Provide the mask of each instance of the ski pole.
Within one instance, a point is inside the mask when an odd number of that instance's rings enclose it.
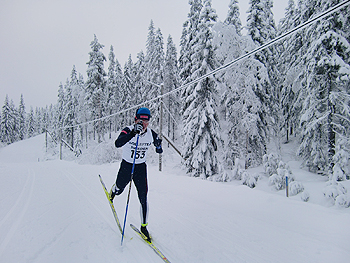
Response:
[[[121,246],[123,243],[124,234],[125,228],[127,215],[129,202],[131,190],[131,187],[134,173],[135,163],[137,152],[139,138],[139,134],[138,133],[137,137],[135,149],[134,155],[132,168],[131,175],[131,179],[130,181],[128,194],[126,208],[125,214],[123,228],[122,233]]]

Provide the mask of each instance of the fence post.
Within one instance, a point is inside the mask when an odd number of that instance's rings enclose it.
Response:
[[[245,165],[245,170],[249,169],[248,168],[248,150],[249,142],[249,138],[248,129],[246,132],[246,150]]]
[[[46,153],[48,150],[48,144],[47,133],[47,129],[45,129],[45,141],[46,149]]]
[[[60,156],[60,160],[62,160],[62,130],[60,130],[60,140],[59,138],[60,142],[60,154],[59,152]]]
[[[159,130],[160,128],[159,135],[160,139],[162,139],[162,131],[163,115],[163,101],[161,97],[160,102],[160,125]],[[162,171],[162,155],[160,152],[159,157],[159,171]],[[160,92],[162,96],[163,94],[163,84],[161,84],[160,87]]]

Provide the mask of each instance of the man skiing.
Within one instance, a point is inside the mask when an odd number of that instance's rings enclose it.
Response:
[[[151,117],[150,109],[142,107],[136,111],[135,124],[124,128],[116,140],[114,145],[118,148],[122,147],[122,161],[117,175],[116,182],[112,187],[110,194],[110,200],[113,202],[114,197],[121,194],[131,179],[132,167],[135,158],[135,164],[133,176],[133,180],[138,192],[138,196],[141,206],[141,231],[147,238],[149,242],[151,239],[147,228],[148,209],[147,196],[148,191],[146,158],[147,152],[152,143],[153,143],[156,148],[156,152],[160,154],[163,152],[161,144],[161,140],[153,130],[147,128]],[[135,134],[139,135],[137,151],[135,152],[137,138]]]

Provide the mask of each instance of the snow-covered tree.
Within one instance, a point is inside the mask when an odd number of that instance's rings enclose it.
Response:
[[[48,119],[47,118],[48,114],[47,113],[47,106],[43,107],[36,107],[35,112],[36,134],[41,134],[45,132]]]
[[[94,40],[90,43],[91,51],[89,54],[90,58],[88,63],[87,74],[87,79],[85,87],[86,91],[86,95],[85,99],[91,113],[91,120],[99,119],[94,122],[94,131],[96,131],[98,135],[98,142],[101,142],[104,130],[104,121],[100,119],[102,118],[105,110],[105,104],[104,106],[105,97],[106,80],[105,78],[107,74],[104,69],[104,62],[106,61],[106,57],[104,55],[101,50],[104,46],[98,42],[96,35],[94,35]]]
[[[135,94],[135,77],[134,64],[132,60],[131,55],[130,54],[128,60],[125,64],[124,66],[123,79],[124,77],[123,85],[121,91],[121,109],[127,109],[136,105]],[[131,120],[132,122],[132,118],[134,115],[134,111],[132,112],[124,112],[123,115],[123,125],[130,125]]]
[[[21,94],[19,106],[18,111],[18,139],[21,140],[25,139],[26,135],[26,115],[24,99],[23,94]]]
[[[296,26],[297,22],[295,19],[296,17],[296,11],[297,13],[295,2],[294,0],[288,0],[288,4],[285,10],[285,15],[279,22],[278,31],[284,33],[288,31]]]
[[[77,123],[86,123],[88,119],[89,114],[86,109],[85,98],[86,97],[85,92],[85,82],[82,74],[80,73],[79,73],[77,85],[75,91],[75,95],[77,99],[77,106],[76,110],[77,114]],[[84,138],[85,136],[85,141],[87,141],[87,125],[79,125],[78,127],[77,134],[76,138],[79,138],[76,142],[75,148],[80,149],[83,145]],[[87,148],[87,143],[86,146]]]
[[[272,11],[273,4],[271,0],[250,0],[249,3],[250,5],[248,10],[247,22],[248,36],[249,34],[256,45],[260,46],[275,38],[276,32]],[[272,54],[270,49],[268,48],[263,51],[256,54],[256,58],[266,66],[268,66],[268,60]]]
[[[65,134],[65,138],[72,148],[74,148],[74,127],[76,123],[75,107],[76,107],[75,99],[73,93],[72,86],[67,78],[67,81],[65,85],[65,91],[64,112],[64,118],[63,123],[64,127],[68,127],[64,130]]]
[[[175,45],[171,36],[169,34],[167,41],[167,48],[165,60],[164,71],[164,93],[167,93],[178,88],[179,84],[179,78],[177,58],[177,53]],[[180,104],[178,99],[179,91],[175,94],[173,93],[162,99],[167,109],[167,125],[168,137],[172,136],[173,141],[175,138],[175,127],[176,121],[180,121],[178,110]]]
[[[189,0],[190,10],[188,15],[188,19],[184,22],[180,44],[181,48],[180,50],[179,65],[180,72],[179,72],[181,80],[184,83],[189,82],[189,78],[191,74],[193,62],[192,64],[192,56],[194,52],[193,47],[195,45],[196,37],[198,30],[198,26],[200,13],[202,8],[202,0]]]
[[[300,46],[301,33],[298,32],[288,38],[278,45],[278,49],[280,50],[280,54],[278,62],[278,66],[280,73],[281,82],[280,103],[283,117],[281,120],[281,125],[283,130],[286,135],[286,142],[289,142],[289,135],[293,134],[293,130],[296,122],[296,112],[293,107],[296,96],[296,89],[294,82],[297,77],[300,73],[299,68],[294,66]],[[294,0],[289,0],[288,5],[285,11],[285,17],[281,19],[279,26],[279,34],[285,33],[293,28],[297,26],[297,11],[295,5]]]
[[[220,126],[217,107],[218,103],[218,89],[217,91],[218,81],[215,76],[210,76],[186,88],[182,96],[184,108],[183,121],[184,154],[185,160],[184,164],[188,173],[194,176],[204,178],[212,177],[215,179],[220,180],[219,172],[221,172],[221,164],[219,158],[219,153],[222,149],[222,143],[220,135]],[[205,0],[199,18],[198,31],[195,37],[194,45],[192,47],[194,51],[192,59],[191,79],[194,80],[214,70],[219,65],[215,57],[214,48],[212,43],[213,37],[212,28],[217,18],[215,11],[211,6],[211,0]]]
[[[64,88],[62,83],[60,83],[59,87],[58,92],[57,109],[56,107],[57,112],[56,116],[57,120],[54,125],[54,130],[58,132],[60,132],[63,127],[64,123],[64,118],[65,114],[64,110],[65,100],[65,93]],[[58,134],[57,134],[57,135],[61,136]]]
[[[148,87],[149,87],[149,83],[146,80],[146,63],[145,56],[142,50],[137,55],[137,60],[134,66],[135,76],[135,91],[133,95],[135,99],[135,104],[139,104],[146,100],[147,96],[143,93],[145,89],[143,88]],[[135,109],[135,111],[133,113],[137,111]]]
[[[226,121],[225,144],[225,156],[224,158],[227,168],[234,169],[236,159],[246,160],[246,167],[261,164],[262,158],[266,150],[266,126],[259,117],[264,114],[264,108],[258,96],[256,95],[255,90],[261,89],[260,85],[268,80],[267,70],[262,63],[253,58],[248,58],[243,61],[235,64],[222,72],[222,83],[220,92],[221,96],[221,101]],[[230,25],[218,22],[214,28],[214,43],[217,48],[216,51],[217,57],[222,64],[226,64],[239,57],[255,47],[253,41],[248,36],[242,36],[237,33],[234,25]]]
[[[115,74],[116,81],[117,93],[116,93],[118,97],[115,97],[116,101],[116,111],[118,111],[121,109],[120,106],[121,102],[120,93],[121,88],[123,85],[124,80],[123,71],[121,66],[117,58],[116,59],[115,64],[116,76]]]
[[[35,119],[33,107],[31,105],[30,110],[27,117],[27,134],[28,138],[32,137],[36,134],[35,129]]]
[[[238,0],[231,0],[229,6],[229,10],[227,16],[225,20],[225,24],[229,25],[233,25],[238,35],[241,35],[242,28],[242,24],[239,16],[240,16],[239,8],[238,4]]]
[[[160,29],[155,30],[154,25],[152,19],[151,21],[148,33],[146,47],[146,58],[145,56],[146,64],[146,85],[143,93],[144,99],[149,100],[154,98],[160,95],[160,90],[159,85],[164,82],[164,56],[165,58],[164,49],[164,43],[162,34]],[[160,101],[154,101],[149,105],[152,115],[152,120],[158,123],[159,113],[159,107]]]
[[[285,61],[283,67],[285,68],[282,72],[285,77],[281,94],[283,108],[290,123],[295,125],[300,122],[301,113],[305,99],[308,93],[307,85],[307,63],[305,63],[305,55],[313,40],[310,36],[310,32],[315,29],[311,27],[296,33],[290,37],[285,45],[284,53],[282,57]],[[320,11],[318,5],[315,0],[298,0],[298,7],[295,11],[293,17],[287,18],[294,21],[293,25],[284,25],[283,27],[289,29],[307,21],[314,15]],[[292,125],[289,129],[293,129]],[[298,128],[298,124],[295,128]],[[299,133],[298,129],[296,132]]]
[[[81,131],[78,126],[78,122],[82,122],[81,112],[81,108],[79,107],[79,103],[81,103],[81,100],[84,95],[82,92],[83,88],[81,83],[79,83],[78,75],[75,66],[73,65],[70,78],[66,80],[66,84],[64,86],[60,85],[58,105],[59,111],[58,115],[62,122],[63,127],[65,127],[63,132],[64,136],[63,138],[67,141],[72,148],[74,148],[79,145],[80,148],[82,142],[82,138]]]
[[[48,106],[47,113],[48,119],[47,123],[47,127],[46,128],[52,136],[56,134],[56,132],[54,132],[55,126],[56,128],[55,124],[57,121],[57,113],[56,106],[57,108],[57,103],[55,104],[51,104]],[[28,114],[27,115],[28,117]]]
[[[148,81],[152,81],[153,80],[152,77],[158,77],[156,76],[152,76],[152,65],[153,67],[155,62],[151,61],[153,57],[157,55],[154,54],[155,50],[156,34],[153,20],[151,20],[148,29],[148,31],[146,43],[146,52],[145,56],[146,68],[146,78]],[[149,90],[144,90],[147,91]]]
[[[258,85],[254,91],[259,98],[264,108],[261,112],[260,118],[262,123],[264,123],[265,127],[269,124],[269,126],[274,128],[276,133],[278,133],[279,127],[279,82],[277,78],[277,73],[275,57],[277,56],[274,47],[269,47],[255,54],[255,58],[259,61],[266,67],[269,78],[261,81],[261,85]],[[250,0],[250,6],[248,10],[247,25],[248,34],[256,45],[260,46],[275,38],[276,33],[272,11],[272,0]]]
[[[345,21],[342,15],[336,14],[331,17],[316,23],[314,26],[309,29],[310,45],[304,57],[305,64],[307,65],[307,71],[305,75],[306,90],[307,94],[303,104],[301,119],[300,121],[302,140],[298,153],[302,156],[306,164],[310,170],[324,172],[331,174],[334,166],[333,158],[335,154],[336,140],[336,134],[344,135],[348,136],[350,115],[349,101],[350,65],[350,44],[344,36],[343,25]],[[320,10],[327,10],[332,3],[324,0],[321,0],[315,5],[320,7]]]
[[[107,115],[111,115],[117,108],[117,101],[119,97],[119,91],[117,85],[117,81],[116,60],[113,47],[111,44],[109,55],[108,57],[109,61],[108,71],[108,75],[105,99],[106,97],[106,111]],[[111,139],[111,135],[113,122],[114,118],[109,118],[107,121],[108,123],[109,139]]]
[[[83,101],[85,97],[84,83],[83,76],[77,72],[74,65],[71,72],[70,81],[69,85],[72,91],[72,102],[71,104],[73,108],[73,112],[74,118],[72,122],[74,127],[73,132],[72,148],[78,151],[82,148],[83,142],[83,127],[77,125],[86,121],[86,117],[85,117],[87,113],[83,111],[84,105]]]
[[[1,119],[1,134],[0,132],[1,137],[1,141],[6,144],[10,144],[16,141],[16,137],[17,137],[15,133],[16,131],[16,115],[15,108],[12,100],[11,102],[7,94],[5,98],[4,105],[2,106]]]
[[[48,118],[48,106],[44,106],[46,107],[41,107],[39,108],[40,116],[39,123],[40,121],[40,129],[39,134],[41,134],[45,132],[47,128],[48,122],[49,121]]]
[[[334,164],[332,174],[330,174],[330,180],[341,181],[349,180],[350,178],[350,141],[348,136],[341,136],[339,135],[336,146],[335,150],[335,154],[333,157],[333,162]]]

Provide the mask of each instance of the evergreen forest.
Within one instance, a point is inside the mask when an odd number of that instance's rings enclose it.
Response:
[[[276,144],[274,155],[280,155],[281,144],[294,140],[299,144],[296,154],[303,162],[303,166],[310,171],[339,181],[350,179],[350,6],[346,5],[341,9],[272,45],[213,74],[210,73],[284,34],[343,1],[335,0],[289,0],[284,17],[278,24],[274,21],[272,0],[250,0],[246,26],[244,31],[239,16],[240,12],[237,0],[230,0],[226,19],[220,22],[210,0],[189,0],[189,9],[187,20],[183,22],[182,33],[178,51],[171,35],[164,38],[160,29],[150,20],[144,51],[138,52],[136,61],[132,60],[130,54],[128,61],[122,66],[115,55],[113,46],[108,47],[108,51],[103,53],[104,46],[95,34],[92,38],[85,76],[77,71],[74,65],[68,78],[58,85],[57,103],[41,108],[26,108],[24,97],[20,97],[18,106],[7,96],[1,109],[0,140],[3,146],[46,132],[55,141],[61,140],[78,155],[88,147],[89,141],[100,143],[117,136],[120,129],[133,123],[136,109],[144,105],[152,111],[151,127],[179,146],[183,160],[182,164],[188,175],[218,181],[227,181],[233,178],[226,171],[234,170],[240,162],[245,169],[261,165],[270,153],[267,146],[271,143]]]

